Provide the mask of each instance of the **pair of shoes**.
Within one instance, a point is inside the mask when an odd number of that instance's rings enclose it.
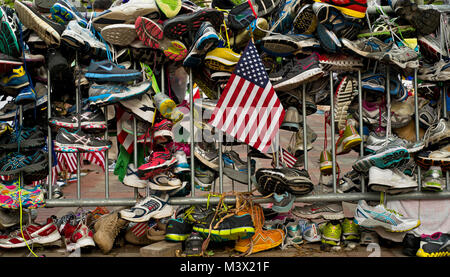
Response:
[[[349,242],[353,241],[354,242],[359,242],[360,238],[359,226],[350,218],[346,218],[341,222],[333,220],[328,222],[324,225],[322,225],[321,232],[321,240],[322,244],[326,244],[334,246],[339,246],[342,241]]]

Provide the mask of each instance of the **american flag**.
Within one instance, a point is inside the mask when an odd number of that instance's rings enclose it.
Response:
[[[126,150],[129,154],[133,153],[134,145],[134,139],[133,135],[128,133],[122,129],[122,123],[125,121],[129,120],[133,120],[133,115],[127,112],[118,105],[115,105],[116,118],[117,122],[117,137],[118,141]]]
[[[280,153],[279,157],[280,163],[284,164],[286,167],[293,168],[295,165],[297,161],[297,158],[289,152],[283,148],[282,147]]]
[[[209,124],[219,129],[240,141],[250,145],[262,152],[266,154],[274,139],[284,118],[285,111],[273,88],[254,44],[250,41],[243,53],[230,78],[212,114]]]

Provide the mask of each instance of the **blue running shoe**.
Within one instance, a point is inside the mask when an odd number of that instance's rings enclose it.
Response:
[[[402,146],[401,146],[394,143],[386,145],[378,150],[373,154],[359,158],[353,165],[353,169],[359,172],[368,172],[371,166],[375,166],[381,169],[387,168],[391,168],[401,166],[405,164],[409,161],[410,157],[408,149]]]
[[[319,23],[317,27],[317,35],[318,35],[321,46],[328,52],[332,53],[336,53],[342,46],[342,44],[338,38],[333,32],[329,30],[323,25]]]
[[[295,200],[295,196],[288,192],[284,192],[283,194],[278,194],[276,193],[272,196],[274,201],[273,203],[272,210],[279,213],[285,213],[289,212],[292,208]]]
[[[212,49],[216,48],[219,43],[219,37],[213,26],[210,22],[204,22],[199,29],[196,34],[194,40],[195,41],[192,46],[190,50],[183,63],[183,66],[188,67],[194,67],[198,66],[202,63],[203,59],[207,52],[208,52]]]
[[[18,66],[13,69],[10,73],[6,74],[1,78],[0,85],[5,88],[8,88],[17,89],[25,87],[29,85],[29,80],[28,76],[25,71],[23,66]]]
[[[59,0],[51,7],[50,11],[52,15],[53,16],[51,16],[54,21],[59,23],[65,25],[72,20],[76,20],[80,26],[84,27],[85,29],[87,26],[87,22],[74,6],[68,1],[64,0]]]
[[[293,23],[296,16],[299,13],[300,9],[304,2],[300,0],[286,0],[279,14],[277,19],[270,29],[270,32],[278,33],[283,34],[287,34],[293,27]]]
[[[19,94],[15,97],[15,104],[18,105],[27,105],[25,104],[36,102],[37,98],[36,99],[36,94],[34,90],[31,86],[28,85],[20,90]]]
[[[116,103],[123,100],[126,100],[138,97],[151,89],[152,84],[149,80],[133,85],[109,84],[92,84],[89,89],[89,96],[88,101],[91,105],[102,106],[111,104]]]
[[[122,66],[116,64],[108,60],[104,60],[102,61],[96,62],[92,60],[85,75],[86,78],[94,81],[107,82],[125,82],[134,81],[138,79],[142,74],[140,71],[132,69],[126,69]]]

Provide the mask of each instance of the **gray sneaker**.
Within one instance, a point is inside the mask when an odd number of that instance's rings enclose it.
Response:
[[[248,168],[247,161],[240,160],[239,154],[231,150],[223,153],[224,168],[224,174],[233,180],[237,181],[241,183],[248,184]],[[255,171],[256,162],[253,160],[251,160],[251,175],[253,175]]]
[[[310,219],[323,218],[327,220],[338,220],[344,218],[344,214],[343,209],[341,204],[333,203],[315,203],[315,204],[307,206],[300,207],[296,207],[291,211],[293,215],[302,218]]]
[[[341,37],[341,41],[344,46],[358,54],[364,57],[375,59],[381,59],[392,46],[392,42],[387,44],[383,42],[379,39],[374,37],[367,38],[362,38],[355,41],[351,41]]]
[[[199,142],[194,147],[194,153],[195,157],[201,161],[204,164],[210,168],[217,171],[219,170],[219,160],[218,151],[215,146],[215,143]]]
[[[431,145],[440,143],[441,141],[446,140],[450,137],[450,123],[447,119],[442,118],[435,124],[426,130],[425,134],[423,139],[425,143],[426,148],[427,147]]]
[[[20,224],[20,217],[19,210],[15,210],[9,209],[0,208],[0,230],[5,230],[9,228]],[[23,213],[22,222],[22,224],[26,224],[29,220],[29,218],[28,213]]]
[[[204,167],[200,166],[196,166],[195,171],[195,176],[194,180],[195,184],[195,188],[199,189],[203,191],[210,191],[213,183],[216,178],[215,172]]]
[[[115,84],[114,83],[98,84],[95,83],[90,86],[89,91],[89,96],[88,100],[91,105],[103,106],[135,98],[140,96],[150,91],[151,87],[152,83],[149,81],[144,81],[133,85]]]
[[[295,200],[295,196],[288,192],[283,193],[285,194],[278,194],[274,193],[272,197],[274,201],[273,203],[272,210],[279,213],[285,213],[289,212],[292,208]]]
[[[419,63],[418,59],[419,57],[418,53],[409,47],[405,46],[398,46],[394,44],[392,48],[387,51],[381,58],[382,60],[395,64],[404,69],[407,68],[417,68],[419,67]]]
[[[410,142],[406,140],[393,135],[386,140],[386,136],[379,136],[375,133],[371,132],[368,137],[365,144],[365,151],[369,153],[373,153],[379,150],[385,146],[391,144],[402,146],[407,149],[409,153],[415,153],[423,149],[425,145],[423,141],[414,142]]]

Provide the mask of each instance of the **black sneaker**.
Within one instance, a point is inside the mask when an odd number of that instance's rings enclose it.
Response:
[[[415,257],[417,252],[420,247],[420,244],[421,238],[416,236],[412,234],[406,234],[403,240],[402,245],[403,245],[402,252],[404,255],[412,257]]]
[[[131,85],[126,85],[110,83],[102,84],[92,84],[89,89],[89,96],[88,100],[91,105],[101,106],[113,104],[118,102],[123,101],[129,100],[134,98],[138,98],[149,91],[151,89],[152,83],[149,81],[144,81],[139,83]]]
[[[293,65],[290,66],[290,69],[282,79],[281,81],[272,83],[275,90],[288,91],[296,88],[300,86],[301,84],[315,80],[321,77],[324,73],[320,66],[319,61],[318,53],[314,53],[309,56],[303,59],[293,59]]]
[[[0,175],[13,175],[22,172],[26,174],[31,174],[35,172],[43,170],[48,167],[48,154],[42,150],[40,150],[35,153],[29,156],[24,155],[17,152],[10,153],[4,157],[0,161]]]
[[[47,67],[50,72],[50,76],[49,76],[53,90],[53,92],[58,92],[62,91],[70,93],[75,92],[74,77],[74,73],[70,67],[67,59],[62,55],[60,51],[52,48],[48,48],[47,57],[46,59],[47,63]]]
[[[228,15],[227,19],[228,19],[229,28],[233,29],[234,30],[241,30],[248,27],[255,18],[248,2],[245,2],[231,9],[229,14]]]
[[[19,134],[14,133],[4,134],[0,139],[0,150],[9,151],[13,151],[28,150],[34,148],[40,148],[44,146],[46,142],[45,140],[45,136],[42,130],[38,127],[29,128],[27,127],[23,127]]]
[[[108,60],[105,60],[97,62],[92,60],[85,75],[86,78],[94,81],[105,82],[122,82],[135,81],[143,74],[139,71],[134,69],[127,69]]]
[[[106,129],[107,126],[104,113],[99,109],[92,110],[94,111],[86,110],[80,114],[81,126],[82,129]],[[70,129],[76,129],[79,127],[78,120],[78,115],[71,115],[66,117],[57,117],[49,119],[49,123],[55,126]]]
[[[194,38],[194,42],[191,47],[189,52],[185,59],[184,58],[183,66],[188,67],[195,67],[200,65],[203,61],[203,59],[208,51],[215,48],[219,42],[219,38],[216,31],[211,23],[207,21],[202,23]]]
[[[251,215],[248,213],[240,215],[233,215],[229,217],[218,217],[212,222],[211,239],[212,241],[221,242],[225,241],[243,239],[250,238],[255,234],[255,230]],[[208,237],[211,222],[207,222],[206,224],[198,224],[194,225],[193,230],[197,232],[204,237]],[[217,223],[219,225],[216,227]]]
[[[104,140],[93,137],[95,136],[88,135],[81,131],[70,132],[63,128],[58,131],[55,142],[55,151],[62,152],[70,152],[74,153],[79,152],[98,152],[107,150],[112,147],[112,143],[108,140]]]
[[[256,172],[257,188],[260,193],[264,195],[268,195],[271,193],[283,194],[284,192],[288,192],[294,195],[303,195],[307,194],[312,191],[314,186],[307,171],[294,168],[261,168]]]
[[[184,241],[188,238],[192,231],[192,224],[191,224],[183,219],[184,218],[179,218],[175,219],[171,218],[168,222],[166,227],[165,240],[170,241],[176,241],[174,242]]]
[[[19,19],[23,25],[28,28],[35,31],[42,40],[48,45],[59,46],[61,39],[61,35],[65,28],[64,26],[54,22],[41,15],[38,10],[31,5],[27,5],[26,2],[16,1],[14,3],[14,7]]]
[[[192,232],[188,238],[186,240],[185,245],[185,249],[184,253],[187,257],[200,256],[201,256],[202,253],[203,239],[197,232]]]

